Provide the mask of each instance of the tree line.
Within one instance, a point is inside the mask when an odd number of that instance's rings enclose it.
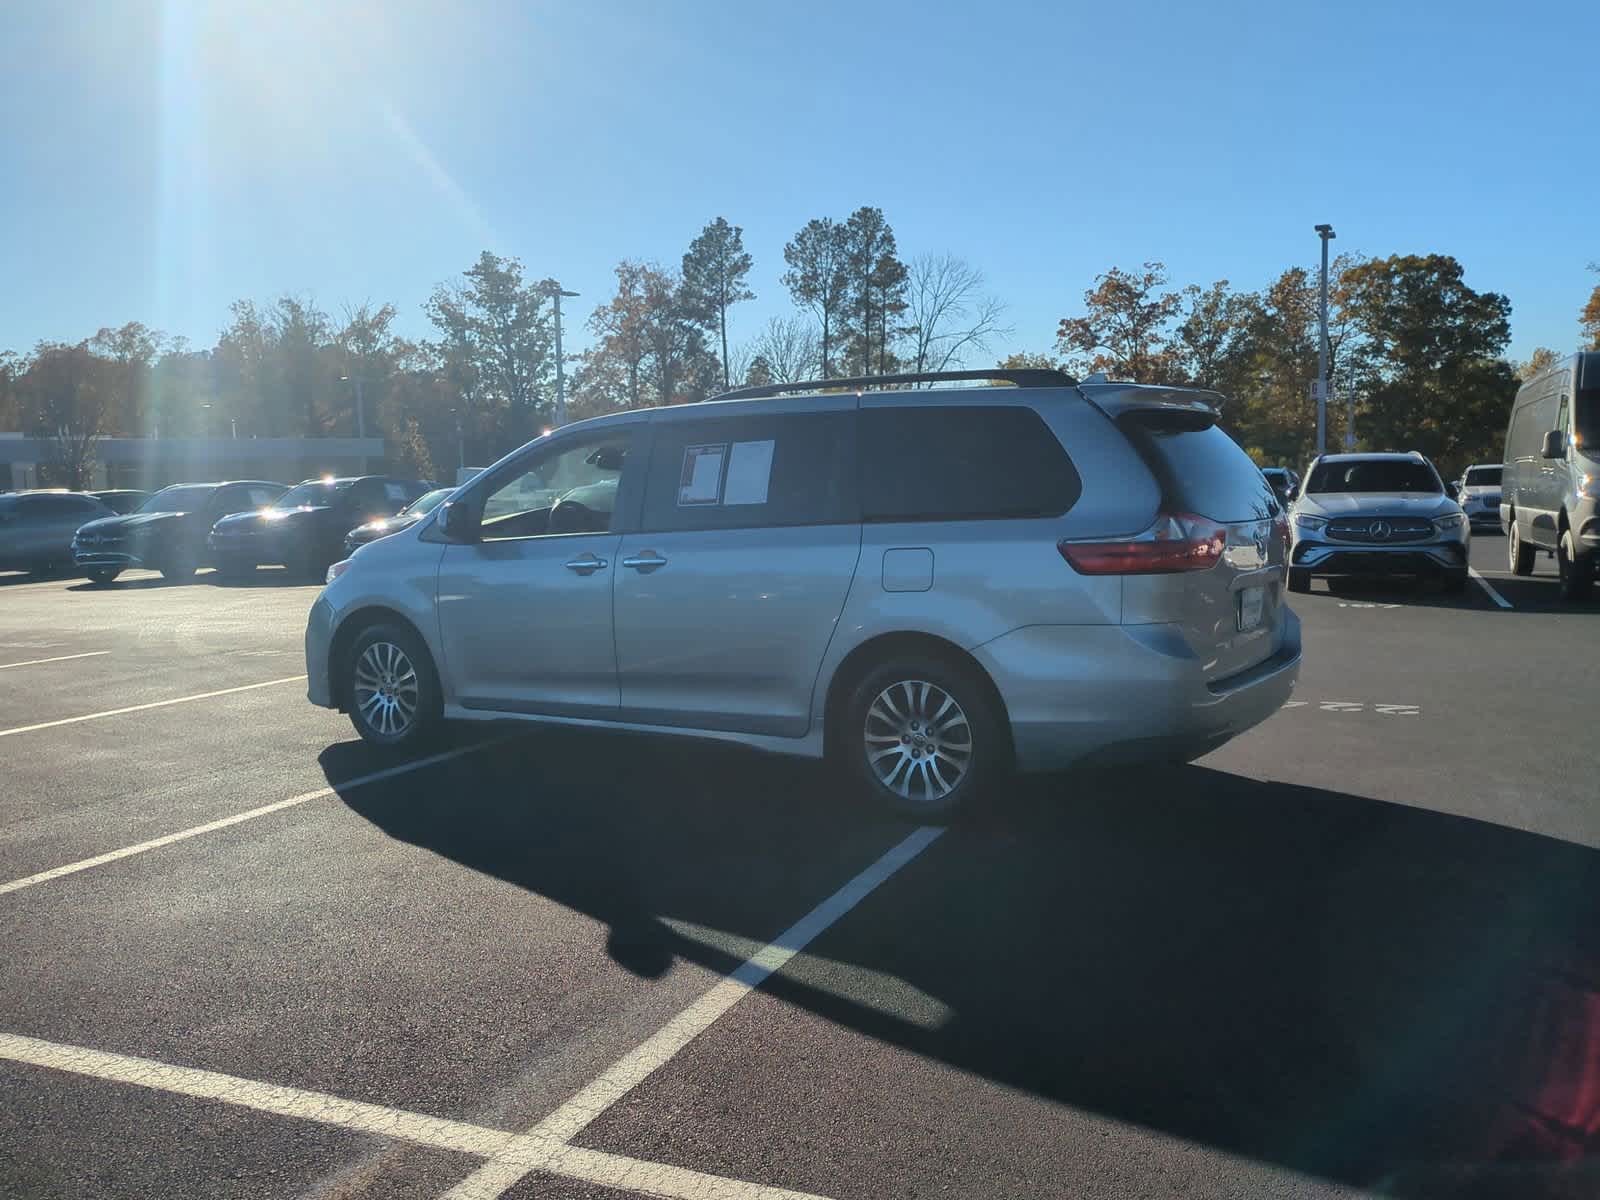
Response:
[[[349,306],[336,317],[304,298],[235,302],[214,345],[200,349],[134,321],[79,341],[41,343],[28,353],[0,352],[0,429],[19,429],[50,442],[55,481],[81,487],[91,474],[100,436],[200,437],[382,436],[393,468],[425,478],[450,478],[457,463],[483,464],[539,432],[554,418],[556,280],[533,277],[519,260],[485,251],[458,278],[436,286],[423,307],[432,336],[402,338],[393,304]],[[586,317],[590,348],[569,357],[568,415],[574,419],[640,406],[693,402],[738,385],[948,369],[992,360],[992,343],[1009,335],[1003,303],[989,292],[981,270],[952,253],[923,253],[905,260],[883,210],[865,205],[845,216],[810,219],[783,247],[783,280],[794,310],[740,336],[736,307],[754,297],[742,229],[719,215],[693,238],[676,264],[626,259],[614,268],[615,291]],[[1318,327],[1317,279],[1307,268],[1291,267],[1258,291],[1237,290],[1226,280],[1176,288],[1160,262],[1112,269],[1097,277],[1075,314],[1061,319],[1052,351],[1014,355],[998,366],[1046,365],[1144,382],[1193,383],[1225,394],[1224,425],[1260,462],[1305,462],[1313,444]],[[1450,468],[1466,461],[1496,458],[1519,365],[1504,359],[1510,307],[1504,295],[1468,288],[1457,260],[1437,254],[1369,259],[1346,255],[1331,266],[1329,351],[1336,396],[1329,406],[1329,444],[1341,442],[1344,396],[1355,396],[1356,430],[1362,446],[1419,448]],[[1585,340],[1600,349],[1599,285],[1579,316]],[[1523,371],[1554,355],[1541,349]]]
[[[1449,255],[1341,256],[1329,268],[1327,446],[1341,450],[1352,407],[1358,449],[1420,449],[1450,474],[1475,461],[1500,461],[1511,399],[1520,381],[1562,356],[1542,347],[1524,364],[1506,359],[1511,302],[1501,293],[1475,291],[1464,282],[1462,264]],[[1015,354],[1005,366],[1060,366],[1081,375],[1100,370],[1115,379],[1193,384],[1223,393],[1223,427],[1262,464],[1302,465],[1314,454],[1316,425],[1313,385],[1317,377],[1320,307],[1318,273],[1303,267],[1289,267],[1259,291],[1237,290],[1228,280],[1173,288],[1163,263],[1151,261],[1131,271],[1112,266],[1084,295],[1080,313],[1060,320],[1054,354]],[[1600,350],[1600,285],[1578,315],[1583,345]]]

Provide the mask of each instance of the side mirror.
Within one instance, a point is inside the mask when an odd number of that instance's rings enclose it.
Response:
[[[1455,500],[1459,500],[1460,494],[1460,487],[1454,482],[1447,482],[1445,485],[1446,492],[1450,499]]]
[[[1544,433],[1541,452],[1543,459],[1559,459],[1564,457],[1565,451],[1565,441],[1563,432],[1559,430],[1551,430]]]
[[[455,543],[473,543],[479,541],[479,523],[475,514],[466,502],[458,500],[447,500],[442,507],[438,522],[440,531],[448,541]]]

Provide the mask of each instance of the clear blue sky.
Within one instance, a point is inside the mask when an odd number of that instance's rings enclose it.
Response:
[[[996,351],[1044,350],[1099,270],[1160,258],[1178,284],[1226,278],[1250,288],[1318,252],[1313,223],[1334,223],[1337,250],[1455,254],[1473,287],[1503,291],[1513,301],[1513,355],[1576,345],[1576,312],[1597,280],[1584,264],[1600,257],[1600,2],[1146,3],[601,2],[529,3],[163,0],[9,0],[0,26],[0,350],[83,336],[134,318],[209,346],[235,297],[309,296],[337,315],[348,301],[394,301],[405,333],[424,335],[423,299],[488,247],[580,291],[579,318],[607,293],[620,257],[675,261],[705,221],[720,214],[743,227],[758,299],[734,312],[734,340],[790,306],[780,283],[783,243],[809,218],[877,204],[893,223],[903,255],[950,250],[983,268],[1016,330]]]

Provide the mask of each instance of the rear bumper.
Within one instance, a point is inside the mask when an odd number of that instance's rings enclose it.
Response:
[[[1034,626],[1015,631],[972,651],[995,681],[1010,718],[1017,767],[1026,771],[1052,770],[1070,766],[1184,760],[1203,754],[1267,719],[1290,697],[1302,659],[1300,622],[1286,607],[1277,650],[1266,660],[1229,679],[1206,682],[1202,664],[1175,627],[1164,625],[1120,626]]]

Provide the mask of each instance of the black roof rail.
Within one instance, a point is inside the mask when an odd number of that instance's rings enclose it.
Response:
[[[1065,372],[1046,368],[996,368],[989,369],[923,372],[823,379],[743,387],[711,397],[712,402],[761,398],[799,392],[876,390],[885,386],[926,382],[1003,381],[1020,388],[1037,387],[1072,387],[1077,382]]]

